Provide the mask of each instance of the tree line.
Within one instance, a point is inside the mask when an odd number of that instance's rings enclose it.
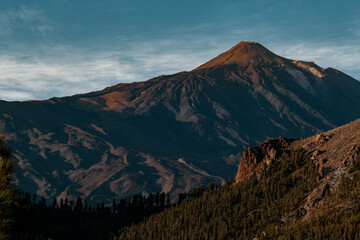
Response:
[[[55,199],[48,204],[45,198],[37,199],[36,195],[21,191],[17,191],[17,204],[14,210],[13,219],[12,231],[14,239],[107,239],[111,236],[115,236],[118,228],[130,225],[141,221],[145,218],[155,213],[161,212],[170,205],[170,196],[163,193],[145,195],[135,194],[133,198],[127,199],[113,200],[112,205],[107,205],[103,202],[93,206],[84,201],[79,196],[75,202],[66,198],[59,201]]]
[[[92,205],[80,198],[75,201],[67,199],[55,199],[49,202],[41,197],[15,189],[10,185],[15,165],[9,151],[0,138],[0,239],[114,239],[118,240],[145,239],[255,239],[360,239],[360,158],[354,161],[342,177],[337,192],[326,191],[317,215],[306,221],[302,221],[305,213],[301,206],[305,196],[316,187],[318,176],[318,166],[301,150],[293,151],[268,165],[264,164],[263,172],[252,175],[240,183],[234,184],[231,179],[223,185],[210,184],[196,188],[189,193],[180,193],[177,204],[171,204],[169,194],[159,193],[145,195],[137,194],[128,199],[113,200],[111,204],[100,203],[96,205]],[[334,209],[330,206],[348,203],[345,207]]]
[[[49,202],[45,198],[16,189],[11,183],[15,168],[15,163],[11,156],[11,152],[0,137],[0,240],[3,239],[108,239],[116,236],[119,228],[139,222],[151,215],[162,211],[171,205],[169,194],[161,193],[151,193],[147,195],[137,194],[128,199],[113,199],[112,204],[108,205],[103,202],[95,205],[90,204],[79,197],[74,201],[67,198],[63,199],[55,199]]]

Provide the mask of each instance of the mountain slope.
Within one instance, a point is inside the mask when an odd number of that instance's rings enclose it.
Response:
[[[258,174],[262,172],[265,165],[269,165],[284,154],[288,154],[293,150],[302,150],[318,168],[318,173],[316,185],[306,197],[302,203],[301,210],[303,215],[308,218],[316,212],[315,204],[322,200],[326,191],[336,192],[339,188],[343,176],[349,176],[353,175],[349,171],[354,162],[358,161],[360,164],[360,119],[354,122],[327,132],[303,139],[289,139],[281,138],[268,140],[257,146],[248,148],[244,153],[240,163],[238,171],[236,175],[236,182],[241,182],[254,173]],[[340,206],[344,204],[339,201]]]
[[[133,226],[120,229],[119,234],[115,239],[193,239],[200,235],[203,239],[359,239],[360,235],[359,223],[360,219],[360,190],[359,186],[360,176],[360,119],[347,125],[306,139],[293,139],[281,138],[269,140],[255,147],[251,147],[245,151],[241,161],[236,184],[228,181],[225,185],[201,187],[196,188],[189,198],[159,214],[153,215],[142,222]],[[240,178],[239,174],[251,165],[255,167]]]
[[[35,192],[47,198],[83,196],[90,200],[99,201],[117,196],[126,197],[141,192],[162,191],[171,193],[175,196],[182,191],[187,191],[198,185],[213,181],[218,182],[233,177],[234,169],[240,158],[243,150],[268,138],[281,136],[294,137],[309,136],[349,122],[360,116],[360,82],[334,69],[323,69],[313,63],[289,60],[276,55],[258,43],[250,42],[241,42],[228,51],[190,72],[183,72],[167,76],[162,76],[143,82],[116,85],[97,92],[41,101],[21,102],[0,102],[0,133],[4,135],[19,165],[17,176],[19,186],[26,191]]]

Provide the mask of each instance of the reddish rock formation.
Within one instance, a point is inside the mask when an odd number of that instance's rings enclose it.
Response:
[[[354,160],[360,158],[360,119],[351,123],[327,132],[316,135],[308,138],[298,139],[291,139],[281,138],[268,140],[255,147],[250,147],[244,152],[236,177],[236,182],[239,182],[253,173],[260,173],[263,168],[264,164],[268,164],[273,161],[277,161],[282,154],[288,153],[292,150],[304,149],[305,153],[319,168],[319,174],[315,188],[305,197],[301,207],[304,219],[308,219],[311,215],[316,214],[319,208],[315,204],[321,204],[325,191],[336,191],[341,179],[342,174],[348,174],[347,169]],[[341,201],[334,203],[335,207],[346,207]]]
[[[257,173],[261,172],[264,166],[264,164],[269,165],[273,161],[275,161],[285,153],[289,153],[288,146],[296,139],[291,139],[282,137],[275,139],[269,139],[257,146],[251,147],[244,151],[242,158],[241,158],[239,166],[235,179],[236,182],[240,182],[245,178],[251,175],[254,171]]]

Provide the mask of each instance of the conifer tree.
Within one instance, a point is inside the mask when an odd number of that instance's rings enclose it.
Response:
[[[160,195],[160,208],[163,209],[165,205],[165,194],[163,191]]]
[[[168,192],[166,199],[167,197],[166,203],[167,201],[167,205],[169,208],[170,204],[170,196]]]
[[[115,214],[117,209],[116,210],[117,203],[116,205],[116,200],[114,199],[113,198],[112,209],[113,214]]]
[[[81,212],[83,208],[83,204],[81,199],[82,198],[78,197],[76,202],[74,210],[78,212]]]
[[[13,211],[13,207],[15,203],[15,192],[11,185],[12,178],[15,168],[15,163],[12,158],[10,150],[6,147],[2,138],[0,138],[0,239],[8,239],[11,237],[9,232],[9,228],[12,222],[11,216]]]

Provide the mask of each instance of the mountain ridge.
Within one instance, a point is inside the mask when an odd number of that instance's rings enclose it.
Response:
[[[279,57],[279,62],[257,61],[242,61],[242,56],[236,65],[232,60],[216,67],[208,64],[191,71],[153,78],[147,81],[116,85],[94,92],[36,102],[0,102],[0,133],[4,135],[18,162],[17,181],[21,188],[48,198],[63,197],[75,198],[79,195],[93,201],[109,200],[114,197],[129,197],[142,192],[160,192],[171,193],[173,197],[198,185],[214,181],[224,182],[227,178],[232,178],[243,151],[249,146],[256,145],[268,138],[281,136],[290,137],[306,137],[344,124],[360,117],[360,83],[346,74],[330,69],[322,69],[311,63],[294,61]],[[256,43],[239,43],[235,50],[245,44],[245,47]]]
[[[251,147],[246,150],[243,155],[235,178],[236,182],[238,183],[243,181],[254,173],[258,175],[268,166],[273,162],[278,160],[284,154],[290,155],[290,151],[303,151],[318,168],[317,184],[305,198],[301,205],[303,217],[308,220],[314,213],[319,212],[315,204],[323,200],[325,191],[337,192],[344,173],[344,176],[349,174],[348,170],[355,161],[360,158],[360,118],[350,123],[327,132],[321,133],[311,137],[299,139],[288,139],[281,137],[277,139],[268,140],[255,147]]]

